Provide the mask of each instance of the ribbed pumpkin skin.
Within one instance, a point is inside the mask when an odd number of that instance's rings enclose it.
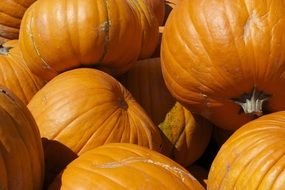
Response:
[[[144,0],[144,1],[153,11],[156,17],[159,24],[160,25],[162,25],[164,20],[165,12],[165,0]]]
[[[44,165],[43,152],[40,135],[36,124],[31,114],[24,104],[14,95],[7,89],[0,87],[0,153],[0,190],[17,190],[22,189],[37,190],[41,189],[44,177]]]
[[[2,45],[10,50],[7,52],[0,53],[0,85],[5,86],[11,90],[18,97],[27,105],[29,101],[38,90],[45,84],[43,80],[40,79],[32,73],[26,65],[20,50],[18,46],[18,40],[11,40]],[[5,48],[0,48],[1,50]]]
[[[226,142],[219,151],[211,167],[207,183],[209,190],[232,190],[237,189],[276,190],[282,190],[285,186],[285,136],[285,112],[283,111],[266,115],[248,123],[236,131]]]
[[[225,0],[227,1],[212,0],[208,1],[204,0],[182,0],[175,8],[169,18],[164,29],[161,54],[163,75],[167,86],[172,94],[182,103],[189,106],[192,111],[200,113],[218,126],[230,130],[235,130],[247,122],[254,118],[239,112],[241,107],[231,99],[240,97],[242,94],[251,92],[254,87],[259,91],[271,95],[265,107],[267,111],[271,112],[283,110],[285,106],[284,98],[285,94],[285,75],[283,74],[285,69],[285,1],[281,0],[276,0],[272,1],[266,0],[261,3],[258,0],[248,1],[241,0],[237,1]]]
[[[64,71],[81,66],[94,66],[103,70],[113,75],[118,75],[128,70],[137,59],[151,56],[158,42],[158,23],[153,12],[150,9],[142,0],[81,0],[80,3],[76,0],[48,0],[37,0],[27,11],[23,19],[19,39],[25,60],[30,63],[29,66],[34,73],[48,81],[58,74]]]
[[[32,3],[36,1],[37,0],[1,0],[0,3],[0,44],[2,44],[7,41],[13,39],[17,39],[19,34],[19,30],[21,22],[21,20],[26,10]]]
[[[34,117],[39,127],[42,137],[60,142],[78,154],[80,154],[88,150],[103,144],[113,142],[124,142],[138,144],[152,149],[159,150],[161,140],[159,131],[148,117],[144,111],[136,102],[131,95],[122,85],[109,75],[98,70],[92,69],[77,69],[68,71],[59,75],[48,83],[33,97],[28,106]]]
[[[116,143],[114,144],[108,144],[89,151],[83,154],[77,159],[67,166],[62,175],[50,186],[49,190],[53,190],[62,189],[60,190],[91,189],[119,190],[128,189],[138,189],[155,190],[159,189],[170,190],[176,189],[183,190],[202,190],[204,189],[194,177],[189,172],[179,165],[166,157],[154,151],[132,144]]]
[[[212,125],[206,120],[197,115],[193,115],[190,111],[177,102],[173,107],[167,114],[164,121],[158,126],[163,132],[168,139],[164,141],[163,150],[164,154],[165,154],[183,166],[188,166],[197,160],[204,152],[210,140],[212,132]]]
[[[172,107],[175,103],[175,100],[169,92],[165,84],[163,79],[162,74],[160,63],[160,58],[153,58],[139,61],[135,63],[133,67],[125,74],[120,77],[119,80],[130,92],[136,100],[144,109],[150,117],[156,126],[163,121],[167,113]]]

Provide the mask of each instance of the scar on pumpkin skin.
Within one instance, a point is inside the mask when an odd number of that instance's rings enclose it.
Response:
[[[2,93],[7,96],[10,100],[15,101],[14,97],[5,89],[7,88],[4,88],[0,87],[0,93]]]
[[[142,157],[132,157],[125,159],[99,165],[94,165],[94,168],[100,168],[104,169],[111,168],[116,168],[120,167],[127,166],[130,164],[140,162],[152,164],[160,167],[167,170],[168,171],[177,176],[184,182],[185,180],[185,176],[190,178],[193,180],[197,181],[197,179],[195,178],[190,174],[175,166],[171,166],[167,164],[149,159]]]

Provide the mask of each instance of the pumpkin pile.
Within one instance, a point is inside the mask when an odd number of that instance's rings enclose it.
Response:
[[[253,0],[249,1],[217,0],[23,0],[1,0],[0,7],[0,190],[15,190],[24,189],[31,190],[119,189],[174,190],[232,190],[236,189],[259,190],[284,190],[285,186],[285,98],[285,0]]]

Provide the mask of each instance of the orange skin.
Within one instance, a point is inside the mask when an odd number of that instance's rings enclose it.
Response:
[[[77,0],[65,0],[61,1],[55,0],[38,0],[28,9],[23,19],[19,37],[20,45],[24,58],[29,64],[30,69],[37,75],[48,81],[61,72],[82,66],[85,67],[90,66],[95,67],[117,76],[127,71],[138,58],[143,58],[150,57],[154,51],[158,41],[158,22],[153,12],[147,7],[143,1],[107,0],[81,0],[79,4]]]
[[[55,140],[61,143],[79,155],[93,148],[106,143],[115,142],[124,142],[137,144],[159,151],[161,143],[160,131],[152,122],[138,103],[134,100],[129,92],[117,81],[109,75],[98,70],[92,69],[76,69],[60,74],[48,83],[33,97],[28,106],[38,125],[42,137],[44,137],[50,140]]]
[[[28,190],[37,190],[42,189],[42,186],[44,178],[44,158],[40,135],[38,128],[31,114],[27,108],[12,92],[5,88],[0,87],[0,153],[0,189],[7,190],[21,190],[19,189]]]
[[[164,20],[165,12],[165,1],[163,0],[144,0],[144,1],[153,11],[156,17],[159,24],[160,25],[162,25]]]
[[[7,41],[13,39],[18,39],[19,32],[21,20],[26,10],[32,3],[36,1],[37,0],[1,0],[0,3],[0,44],[2,44]]]
[[[18,40],[11,40],[3,44],[4,48],[2,47],[0,51],[2,50],[5,52],[0,53],[0,86],[5,86],[8,88],[16,95],[26,104],[27,104],[33,96],[40,88],[44,86],[45,82],[33,74],[26,65],[20,50],[18,46]]]
[[[114,143],[98,147],[83,154],[68,165],[61,175],[54,182],[49,188],[49,190],[57,190],[94,189],[118,190],[133,189],[158,190],[158,189],[169,190],[179,189],[180,190],[205,190],[201,184],[184,168],[170,159],[156,152],[134,144],[118,143]]]
[[[120,77],[119,80],[130,92],[135,99],[144,109],[153,121],[156,126],[163,121],[167,113],[172,107],[175,103],[175,99],[171,95],[168,90],[165,84],[163,79],[162,74],[160,63],[160,58],[151,58],[153,59],[148,59],[137,61],[131,69],[125,74]]]
[[[285,112],[281,111],[266,115],[248,123],[236,131],[223,145],[219,151],[211,166],[207,183],[208,187],[208,190],[224,190],[247,189],[266,189],[282,190],[285,186],[285,139]]]
[[[267,1],[261,4],[259,0],[248,1],[240,0],[236,1],[226,0],[227,1],[212,0],[208,1],[204,0],[182,0],[171,13],[164,29],[161,54],[163,75],[167,86],[172,94],[182,103],[193,111],[202,115],[207,118],[219,127],[230,130],[235,130],[247,122],[255,118],[255,116],[240,113],[240,106],[232,101],[233,98],[237,98],[246,93],[250,93],[254,87],[258,90],[271,96],[264,106],[264,111],[271,112],[285,109],[285,77],[284,73],[285,69],[285,55],[284,51],[285,47],[285,8],[283,0]]]

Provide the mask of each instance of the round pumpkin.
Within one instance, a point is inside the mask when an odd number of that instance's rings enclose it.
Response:
[[[28,9],[23,18],[19,37],[20,45],[24,58],[29,64],[30,69],[37,75],[48,81],[58,74],[64,71],[79,67],[95,67],[113,75],[118,75],[127,71],[138,58],[142,59],[151,56],[155,49],[158,41],[158,22],[152,10],[142,1],[132,0],[128,1],[122,0],[81,0],[79,4],[77,0],[60,1],[56,0],[38,0]]]
[[[283,100],[285,95],[285,56],[284,52],[285,44],[285,4],[283,0],[266,1],[262,3],[258,0],[248,1],[234,1],[228,0],[224,1],[214,0],[207,1],[195,0],[184,0],[177,4],[170,16],[164,29],[161,54],[163,75],[171,94],[192,111],[200,114],[211,121],[217,126],[230,130],[235,130],[247,122],[263,114],[278,111],[285,109],[285,104]]]
[[[223,190],[246,189],[254,189],[258,190],[265,189],[280,190],[285,187],[285,126],[285,112],[281,111],[266,115],[259,118],[246,124],[236,131],[223,145],[219,151],[211,166],[207,183],[209,190]]]
[[[211,137],[212,131],[212,125],[208,121],[197,115],[194,115],[188,110],[179,103],[177,102],[171,110],[167,114],[165,120],[158,126],[163,132],[165,136],[163,143],[163,153],[165,154],[183,166],[188,166],[198,159],[202,155],[206,149]]]
[[[36,1],[37,0],[1,0],[0,3],[0,45],[9,40],[13,39],[17,39],[19,34],[19,31],[21,20],[26,10],[32,3]]]
[[[20,50],[18,46],[18,40],[12,40],[7,42],[0,46],[0,85],[8,88],[16,95],[27,105],[29,101],[38,90],[45,84],[43,80],[40,79],[30,71],[25,62],[23,58]]]
[[[36,124],[31,114],[24,104],[10,91],[6,88],[0,87],[0,159],[0,190],[15,190],[24,189],[37,190],[41,189],[44,177],[44,165],[43,152],[40,135]]]
[[[134,144],[116,143],[114,144],[107,144],[84,153],[78,158],[69,164],[60,177],[58,177],[50,187],[49,190],[66,189],[70,190],[77,189],[104,189],[108,190],[131,189],[140,189],[155,190],[159,189],[170,190],[176,189],[183,190],[205,190],[199,183],[187,170],[168,158],[156,152]]]
[[[80,154],[88,150],[103,144],[113,142],[124,142],[138,144],[152,149],[159,150],[161,142],[159,129],[154,125],[145,112],[133,98],[129,92],[117,81],[109,75],[98,70],[86,68],[82,68],[65,72],[59,75],[49,82],[33,97],[28,106],[36,121],[40,130],[41,136],[51,140],[55,140],[63,144],[68,147],[76,153]]]
[[[160,63],[160,58],[154,58],[138,61],[135,64],[128,72],[120,77],[119,80],[130,92],[135,99],[144,109],[150,117],[156,126],[163,121],[168,111],[172,108],[175,103],[175,99],[171,95],[168,90],[164,82],[162,75]]]

